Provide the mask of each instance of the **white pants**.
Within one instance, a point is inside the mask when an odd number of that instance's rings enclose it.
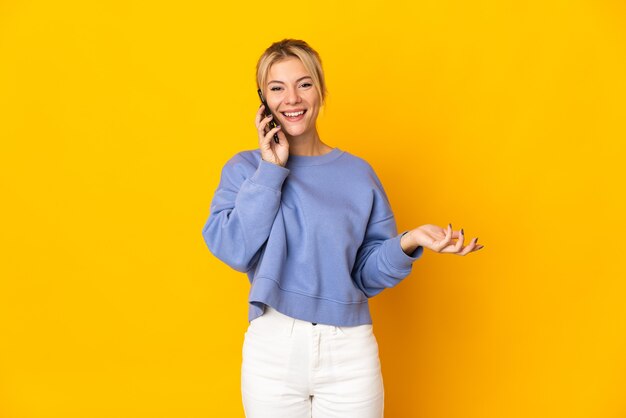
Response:
[[[241,387],[244,410],[247,418],[383,418],[384,400],[384,390],[377,344],[371,324],[347,327],[311,323],[287,316],[268,306],[263,315],[251,321],[245,335],[242,353]]]

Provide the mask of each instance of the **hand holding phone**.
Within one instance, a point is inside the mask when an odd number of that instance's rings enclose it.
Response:
[[[264,105],[264,112],[266,117],[272,115],[271,110],[270,112],[269,107],[266,102],[262,93],[261,89],[258,89],[258,94],[262,104]],[[274,129],[277,125],[277,124],[274,117],[273,119],[269,121],[269,123],[270,129]],[[274,141],[279,144],[279,138],[277,133],[274,133]]]

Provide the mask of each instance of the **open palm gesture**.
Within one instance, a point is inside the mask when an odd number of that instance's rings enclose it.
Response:
[[[463,229],[459,231],[453,230],[450,223],[445,229],[436,225],[426,224],[407,232],[407,240],[414,246],[422,246],[438,253],[451,253],[464,256],[471,252],[480,250],[484,245],[477,245],[478,238],[473,238],[467,246],[463,246],[465,237]]]

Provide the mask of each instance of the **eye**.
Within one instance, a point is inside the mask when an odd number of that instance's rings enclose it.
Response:
[[[275,87],[271,87],[270,90],[272,91],[276,91],[282,88],[276,86]]]
[[[312,86],[312,84],[310,83],[304,83],[300,86]]]

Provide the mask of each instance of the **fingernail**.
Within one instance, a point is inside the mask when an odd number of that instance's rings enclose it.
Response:
[[[464,235],[464,231],[465,230],[461,229],[461,235]]]
[[[475,240],[476,243],[478,240],[478,236]]]
[[[449,224],[449,228],[452,229],[452,226],[450,222]]]

